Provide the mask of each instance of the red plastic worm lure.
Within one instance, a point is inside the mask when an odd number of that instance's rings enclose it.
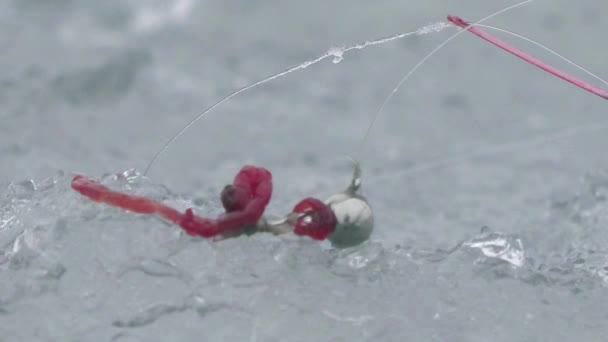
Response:
[[[183,213],[149,198],[117,192],[93,180],[77,175],[73,178],[71,185],[74,190],[94,201],[140,214],[155,214],[179,226],[189,235],[207,238],[221,239],[259,232],[268,232],[276,235],[291,232],[300,236],[307,236],[316,240],[323,240],[329,238],[333,245],[339,247],[346,247],[359,244],[368,239],[373,228],[373,218],[371,209],[363,197],[355,194],[360,184],[358,167],[356,167],[352,183],[346,191],[333,196],[325,203],[313,197],[302,199],[284,219],[273,222],[268,221],[263,217],[264,211],[271,198],[272,192],[272,174],[264,168],[253,166],[244,166],[234,178],[233,184],[225,186],[221,194],[221,202],[226,212],[214,219],[195,215],[192,209],[188,209]]]

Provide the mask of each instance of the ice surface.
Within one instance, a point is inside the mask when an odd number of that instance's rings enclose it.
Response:
[[[245,237],[214,243],[186,236],[175,227],[152,218],[130,214],[87,201],[69,188],[70,175],[61,174],[40,182],[11,183],[2,190],[0,270],[0,314],[3,336],[25,341],[41,335],[54,340],[187,340],[206,339],[303,341],[308,340],[399,340],[403,338],[439,340],[482,340],[491,333],[497,341],[511,341],[514,331],[524,339],[541,327],[561,321],[574,329],[596,325],[595,333],[603,333],[604,306],[608,304],[603,294],[608,286],[608,234],[605,230],[608,173],[587,178],[580,192],[556,204],[546,223],[564,219],[553,231],[572,226],[581,231],[561,246],[547,250],[537,241],[484,228],[478,234],[448,249],[426,249],[421,245],[390,244],[372,240],[356,248],[337,250],[304,238],[263,236]],[[132,171],[102,177],[101,181],[117,190],[149,196],[182,209],[193,205],[197,211],[211,215],[219,211],[219,202],[199,206]],[[543,331],[544,336],[559,339],[580,335],[566,330]],[[562,304],[583,315],[572,321],[570,316],[556,314]],[[26,316],[33,329],[25,329],[20,322]],[[584,316],[594,310],[599,314]]]
[[[74,172],[91,176],[118,190],[148,196],[181,209],[192,207],[204,215],[220,213],[219,193],[244,163],[263,165],[273,172],[275,192],[267,213],[281,215],[306,196],[325,198],[347,187],[351,171],[344,155],[354,151],[378,106],[406,71],[447,36],[443,33],[421,36],[413,31],[452,13],[474,20],[509,4],[473,0],[454,8],[450,1],[426,2],[380,1],[371,5],[349,1],[263,2],[241,1],[150,1],[0,0],[0,60],[4,67],[0,85],[0,341],[600,341],[608,340],[608,172],[605,103],[570,88],[469,37],[456,40],[428,62],[389,103],[372,136],[363,162],[362,191],[374,209],[376,227],[371,240],[359,247],[341,250],[306,239],[260,235],[213,243],[187,236],[159,219],[131,214],[89,202],[68,187]],[[606,3],[557,0],[550,4],[542,1],[487,23],[512,29],[535,38],[601,75],[605,64],[602,32],[607,32]],[[320,63],[233,98],[185,135],[167,152],[146,179],[139,173],[165,140],[203,109],[242,86],[327,52],[330,46],[343,47],[410,30],[413,36],[350,54],[338,64]]]

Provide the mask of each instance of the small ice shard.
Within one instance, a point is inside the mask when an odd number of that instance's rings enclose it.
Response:
[[[38,191],[46,191],[52,188],[57,184],[57,180],[51,177],[49,177],[42,180],[42,181],[37,184],[35,184],[35,189]]]
[[[372,263],[382,261],[386,253],[384,247],[379,243],[372,242],[342,250],[338,253],[338,258],[336,261],[337,265],[346,267],[349,269],[363,269]]]
[[[11,197],[18,199],[31,199],[36,190],[35,183],[31,180],[27,180],[16,183],[11,183],[8,187],[13,196]]]
[[[517,268],[523,266],[525,262],[525,254],[523,244],[520,238],[515,237],[501,233],[483,232],[481,235],[463,243],[463,247],[467,247],[471,249],[477,249],[486,257],[505,261]]]
[[[38,256],[38,254],[35,250],[31,248],[30,244],[31,242],[26,235],[26,232],[22,232],[15,240],[12,245],[12,249],[9,251],[7,256],[10,263],[9,265],[11,269],[20,269],[28,267],[30,263],[30,261]]]
[[[120,177],[122,176],[129,184],[135,183],[143,179],[146,179],[146,177],[140,173],[137,169],[131,168],[117,175]]]

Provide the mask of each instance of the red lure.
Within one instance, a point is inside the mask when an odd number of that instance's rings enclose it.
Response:
[[[287,231],[269,229],[269,225],[263,218],[263,213],[271,198],[272,192],[272,175],[266,168],[251,166],[244,166],[235,177],[232,185],[226,185],[221,194],[221,202],[226,212],[214,219],[195,215],[191,207],[182,213],[157,201],[139,196],[126,194],[115,191],[93,180],[77,175],[73,178],[71,185],[74,190],[94,201],[140,214],[156,214],[168,221],[180,226],[187,234],[207,238],[223,238],[255,233],[257,231],[267,231],[279,234]],[[297,235],[310,237],[316,240],[325,240],[334,230],[337,223],[336,216],[328,205],[315,198],[306,198],[296,205],[286,221],[292,225],[292,231]]]

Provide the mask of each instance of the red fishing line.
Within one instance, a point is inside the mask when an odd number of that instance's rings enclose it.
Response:
[[[446,19],[453,24],[466,30],[502,49],[527,62],[545,71],[570,83],[584,90],[600,97],[604,99],[608,99],[608,92],[602,89],[587,83],[554,67],[543,62],[516,48],[511,46],[495,37],[470,24],[457,16],[448,15]]]

